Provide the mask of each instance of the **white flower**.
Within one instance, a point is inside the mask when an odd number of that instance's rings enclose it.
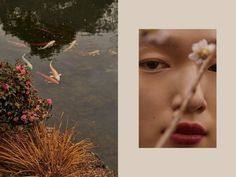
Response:
[[[188,55],[190,56],[188,56],[190,60],[196,61],[197,64],[201,64],[203,61],[203,60],[207,59],[208,56],[214,51],[216,46],[214,45],[216,44],[208,44],[207,40],[203,39],[198,42],[193,44],[192,46],[192,50],[193,52]]]
[[[159,29],[161,30],[156,30],[150,31],[147,35],[146,37],[145,35],[145,40],[148,42],[154,42],[158,44],[162,44],[165,43],[169,36],[168,32],[165,30]]]

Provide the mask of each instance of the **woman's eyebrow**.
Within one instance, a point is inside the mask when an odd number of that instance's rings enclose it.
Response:
[[[140,45],[139,48],[139,53],[147,52],[151,51],[155,51],[154,46],[150,46],[149,44],[149,46],[145,45]]]

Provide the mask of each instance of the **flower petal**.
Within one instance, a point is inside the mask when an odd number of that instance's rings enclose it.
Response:
[[[194,43],[192,46],[192,51],[197,53],[198,52],[201,50],[199,43]]]
[[[207,48],[208,44],[209,43],[205,40],[207,39],[202,39],[204,40],[199,41],[199,45],[201,49],[203,48]]]
[[[215,49],[216,45],[215,47],[215,44],[209,44],[208,47],[209,52],[212,53]]]
[[[157,32],[156,39],[157,44],[161,44],[165,43],[169,36],[169,33],[165,30],[160,30]]]
[[[188,57],[189,57],[190,60],[198,60],[199,58],[197,54],[193,52],[194,53],[190,53]]]
[[[202,64],[203,62],[203,60],[201,59],[199,59],[197,60],[196,61],[197,64]]]
[[[163,30],[157,30],[159,31],[151,32],[150,33],[146,35],[144,39],[148,42],[154,42],[158,44],[162,44],[165,43],[169,36],[169,33],[167,31]]]

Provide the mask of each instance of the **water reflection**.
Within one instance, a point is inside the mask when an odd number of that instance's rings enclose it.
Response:
[[[13,63],[25,53],[27,58],[33,64],[34,68],[32,71],[35,86],[39,89],[42,97],[48,98],[52,98],[54,102],[53,107],[54,119],[48,121],[48,124],[61,122],[58,118],[64,111],[64,118],[69,120],[69,127],[79,123],[78,134],[77,138],[88,138],[92,140],[96,146],[96,152],[109,167],[116,171],[118,163],[117,158],[117,139],[118,134],[117,121],[117,95],[118,97],[117,65],[117,2],[113,0],[44,0],[24,0],[6,1],[0,0],[0,58]],[[49,60],[53,60],[53,65],[62,75],[60,85],[54,85],[46,83],[36,72],[49,73]],[[51,40],[57,41],[53,47],[43,50],[38,49]],[[73,40],[77,40],[77,45],[67,52],[63,52]]]
[[[89,2],[86,0],[33,0],[26,0],[22,1],[16,0],[18,1],[0,1],[0,20],[3,25],[3,29],[6,33],[15,36],[26,43],[31,49],[31,55],[37,55],[41,58],[47,58],[51,57],[56,53],[60,53],[63,46],[68,44],[74,40],[77,32],[85,32],[84,36],[96,33],[113,31],[117,29],[117,3],[112,0],[90,0]],[[45,50],[39,50],[40,46],[44,45],[48,42],[53,40],[57,41],[54,46]]]

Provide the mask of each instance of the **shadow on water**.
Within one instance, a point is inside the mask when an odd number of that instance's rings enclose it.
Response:
[[[117,120],[118,116],[117,109],[118,105],[117,100],[118,93],[117,60],[117,1],[111,0],[49,0],[22,0],[8,1],[0,0],[0,58],[13,63],[24,54],[33,66],[32,74],[34,79],[35,85],[39,90],[42,97],[53,99],[53,112],[55,116],[52,120],[48,120],[49,125],[60,122],[59,118],[62,112],[64,112],[64,119],[68,119],[69,127],[79,123],[76,139],[87,138],[91,139],[96,146],[95,150],[105,163],[111,168],[117,172],[118,159],[117,161],[118,135]],[[36,72],[36,70],[49,75],[49,60],[53,60],[53,65],[62,75],[60,85],[47,84]],[[51,40],[56,40],[55,45],[44,50],[38,50]],[[77,45],[65,52],[65,50],[73,40],[77,40]]]

